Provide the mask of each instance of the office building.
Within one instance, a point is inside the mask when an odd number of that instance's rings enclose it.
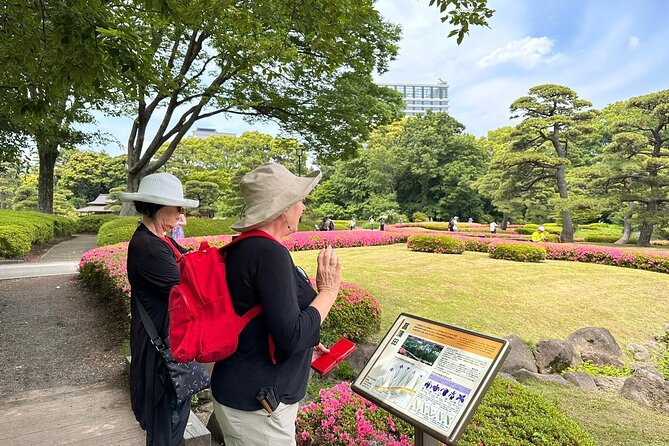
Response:
[[[379,84],[392,89],[402,94],[406,105],[405,116],[409,117],[414,116],[420,113],[424,113],[428,110],[435,112],[448,112],[448,84],[444,82],[436,84]]]
[[[204,128],[198,127],[193,131],[191,136],[197,138],[204,139],[213,136],[237,136],[233,133],[223,133],[219,132],[214,128]]]

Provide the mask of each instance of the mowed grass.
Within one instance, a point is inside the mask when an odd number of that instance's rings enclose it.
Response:
[[[366,288],[381,302],[383,335],[401,311],[501,337],[514,332],[529,343],[548,338],[564,339],[575,330],[587,326],[608,327],[625,351],[628,343],[645,343],[655,333],[660,332],[669,319],[669,275],[609,266],[558,261],[530,264],[491,259],[484,253],[465,252],[461,255],[442,255],[407,251],[405,244],[376,247],[337,249],[344,262],[343,271],[344,279]],[[530,384],[531,388],[547,396],[583,425],[598,446],[652,446],[669,445],[669,417],[605,391],[587,392],[571,387]],[[315,275],[317,251],[292,252],[295,263],[304,267],[310,275]]]
[[[503,336],[514,333],[530,344],[542,339],[564,339],[575,330],[588,326],[607,327],[624,349],[630,343],[645,343],[668,322],[669,306],[669,275],[618,267],[563,261],[546,261],[542,263],[524,263],[490,259],[485,253],[467,252],[461,255],[443,255],[408,251],[403,244],[376,247],[337,249],[343,260],[343,279],[367,288],[380,302],[382,309],[382,332],[386,330],[402,311],[492,335]],[[296,264],[301,265],[311,275],[315,275],[317,251],[292,252]]]

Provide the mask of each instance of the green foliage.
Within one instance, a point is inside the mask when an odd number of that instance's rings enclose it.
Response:
[[[132,216],[130,217],[120,217],[102,224],[97,235],[97,246],[103,246],[112,245],[121,242],[129,242],[138,224],[139,216]]]
[[[90,214],[88,215],[84,215],[79,218],[76,223],[76,233],[98,233],[102,225],[105,223],[119,218],[119,216],[114,214]]]
[[[75,222],[65,217],[41,213],[34,211],[11,211],[5,210],[0,212],[0,228],[10,228],[3,230],[3,237],[7,238],[0,243],[5,247],[2,249],[7,257],[14,257],[24,255],[28,253],[31,245],[44,243],[57,237],[63,237],[71,235],[75,229]],[[15,236],[11,234],[15,232]]]
[[[543,247],[529,244],[525,245],[508,243],[500,243],[495,245],[491,245],[489,251],[489,257],[493,258],[523,262],[539,262],[546,259],[546,249]]]
[[[0,258],[13,258],[25,256],[30,252],[31,247],[32,231],[27,227],[15,225],[4,225],[0,227]]]
[[[112,157],[103,152],[84,151],[69,149],[61,155],[61,163],[57,165],[55,171],[58,187],[67,189],[73,193],[75,197],[80,198],[87,202],[95,199],[100,194],[107,194],[112,187],[124,186],[126,178],[125,164],[126,160],[124,156]]]
[[[333,307],[321,327],[321,341],[326,345],[331,345],[342,337],[346,338],[356,343],[366,342],[380,330],[380,324],[381,312],[378,302],[368,291],[353,284],[342,283]]]
[[[199,201],[199,206],[190,212],[202,217],[214,218],[213,217],[217,210],[215,203],[220,194],[219,186],[214,182],[190,180],[184,184],[184,195],[190,199],[195,199]]]
[[[619,236],[600,234],[587,234],[583,237],[585,242],[600,243],[614,243],[621,238]]]
[[[458,444],[465,446],[494,445],[531,445],[554,446],[594,446],[594,443],[586,431],[575,421],[543,397],[518,384],[497,378],[491,385]]]
[[[188,217],[187,224],[184,228],[184,232],[187,237],[195,237],[226,234],[238,234],[236,230],[231,229],[231,225],[239,219],[235,217],[231,217],[223,219],[218,219],[194,218]]]
[[[413,235],[408,238],[407,243],[407,249],[414,251],[427,252],[443,254],[462,254],[465,250],[465,244],[461,239],[446,236],[436,235]]]
[[[412,214],[411,222],[423,222],[428,220],[428,216],[424,212],[418,211],[417,211]]]
[[[659,365],[659,370],[661,374],[665,380],[669,380],[669,346],[666,346],[661,356],[658,361]]]
[[[631,375],[633,370],[628,366],[624,366],[623,368],[607,365],[598,365],[594,364],[590,361],[585,361],[575,366],[567,368],[564,372],[575,371],[582,371],[592,376],[626,377]]]

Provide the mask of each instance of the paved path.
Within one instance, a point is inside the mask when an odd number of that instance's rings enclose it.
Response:
[[[54,246],[41,257],[38,262],[30,262],[10,263],[0,264],[0,280],[21,278],[51,276],[77,273],[79,260],[83,253],[96,246],[96,235],[92,234],[77,234],[73,239],[62,242]]]
[[[78,283],[76,275],[78,262],[82,254],[95,246],[95,235],[78,235],[71,239],[55,245],[36,262],[8,263],[0,264],[0,286],[0,410],[0,446],[31,445],[145,445],[145,435],[135,420],[131,410],[124,361],[118,351],[125,333],[119,333],[109,309],[92,293]]]

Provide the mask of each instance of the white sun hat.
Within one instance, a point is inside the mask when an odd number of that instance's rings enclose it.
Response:
[[[241,180],[240,187],[245,204],[245,212],[241,219],[230,227],[239,232],[245,232],[255,229],[276,218],[293,205],[307,196],[320,180],[322,175],[320,171],[315,171],[303,177],[296,176],[283,166],[275,163],[266,163],[246,174]]]
[[[179,179],[175,175],[163,172],[148,175],[142,178],[137,192],[123,192],[119,194],[120,200],[126,202],[136,201],[169,206],[177,206],[193,208],[199,206],[199,200],[187,199],[183,197],[183,188]]]

